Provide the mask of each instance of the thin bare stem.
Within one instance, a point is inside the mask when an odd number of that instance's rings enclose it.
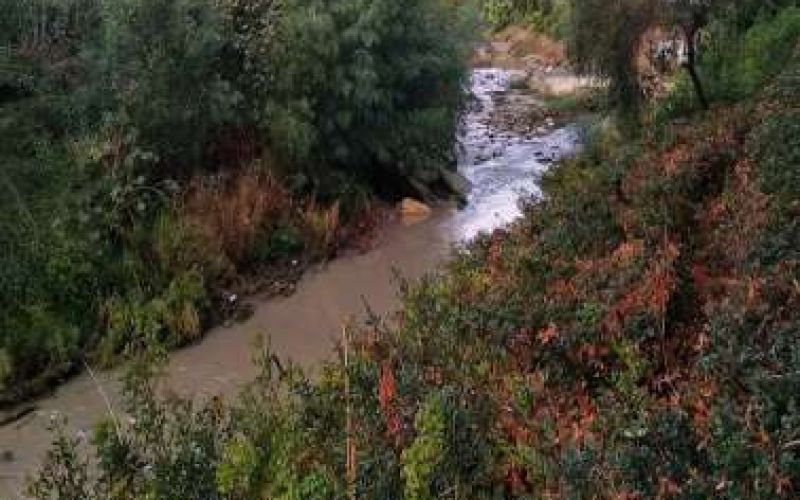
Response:
[[[344,359],[344,372],[345,377],[344,384],[345,395],[346,439],[346,469],[348,488],[348,498],[351,500],[356,500],[356,481],[357,477],[356,450],[353,433],[352,405],[351,401],[349,375],[349,346],[350,342],[347,322],[342,327],[342,336]]]
[[[94,372],[84,358],[83,363],[95,385],[96,390],[104,401],[109,415],[115,428],[115,432],[119,441],[122,441],[122,434],[118,419],[113,409],[111,402],[101,384],[97,378]]]

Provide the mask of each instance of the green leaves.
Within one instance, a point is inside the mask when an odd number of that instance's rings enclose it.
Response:
[[[217,468],[216,475],[219,492],[224,495],[232,497],[243,498],[252,487],[251,483],[258,464],[258,453],[252,444],[245,437],[235,437],[224,446],[221,462]]]
[[[513,23],[528,25],[536,31],[550,33],[559,37],[564,35],[564,29],[568,23],[569,13],[571,6],[569,0],[480,0],[481,8],[484,20],[494,29],[501,29]]]
[[[118,2],[103,2],[100,29],[103,34],[101,44],[89,46],[94,57],[93,76],[98,88],[91,90],[96,98],[106,97],[98,104],[111,112],[118,126],[138,129],[140,144],[146,149],[155,151],[170,168],[197,163],[203,158],[204,148],[212,133],[225,124],[234,122],[241,96],[231,83],[233,75],[222,75],[223,55],[229,35],[218,8],[205,0],[125,0]]]
[[[405,482],[405,498],[409,500],[432,500],[436,497],[432,489],[432,482],[438,467],[445,459],[446,449],[446,430],[444,401],[440,394],[432,393],[423,403],[417,412],[414,423],[417,435],[409,447],[404,450],[401,457]]]
[[[415,0],[402,6],[388,0],[324,2],[320,0],[294,0],[286,4],[279,37],[273,51],[276,70],[267,106],[267,126],[274,146],[295,163],[308,166],[321,164],[348,171],[377,184],[386,183],[378,174],[383,169],[403,175],[414,169],[401,170],[398,165],[410,162],[425,168],[444,163],[453,145],[466,71],[464,63],[467,35],[454,20],[464,15],[458,8],[446,7],[434,0]],[[409,159],[409,151],[419,152]],[[415,135],[408,134],[415,127]]]

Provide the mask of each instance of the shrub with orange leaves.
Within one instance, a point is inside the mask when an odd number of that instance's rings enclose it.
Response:
[[[402,428],[402,424],[396,407],[397,389],[397,384],[392,366],[389,362],[384,362],[381,366],[378,399],[385,423],[387,433],[390,438],[394,440],[399,440]]]

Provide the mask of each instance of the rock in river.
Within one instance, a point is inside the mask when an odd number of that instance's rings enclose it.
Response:
[[[426,217],[430,215],[432,211],[429,206],[417,200],[410,198],[404,198],[399,205],[399,211],[403,217]]]
[[[451,192],[459,196],[465,196],[471,188],[470,182],[462,175],[458,172],[442,168],[441,171],[441,178],[443,182]]]
[[[526,72],[522,71],[513,71],[515,72],[510,72],[509,77],[510,88],[519,90],[522,89],[527,89],[528,85],[528,76]]]

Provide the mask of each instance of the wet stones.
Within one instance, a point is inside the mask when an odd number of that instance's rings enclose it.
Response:
[[[442,181],[449,190],[459,196],[465,196],[471,188],[470,182],[462,175],[455,171],[442,168],[441,171],[441,177]]]
[[[479,121],[491,131],[487,136],[490,140],[495,140],[496,131],[509,135],[521,136],[544,135],[557,126],[556,120],[552,110],[546,109],[540,100],[527,94],[519,94],[513,90],[492,97],[492,105],[485,115]]]
[[[509,76],[509,84],[511,89],[518,90],[523,90],[528,88],[528,73],[519,71],[521,72],[511,72]]]
[[[432,213],[432,209],[426,204],[412,198],[405,198],[399,203],[397,208],[404,225],[413,225],[429,218]]]

